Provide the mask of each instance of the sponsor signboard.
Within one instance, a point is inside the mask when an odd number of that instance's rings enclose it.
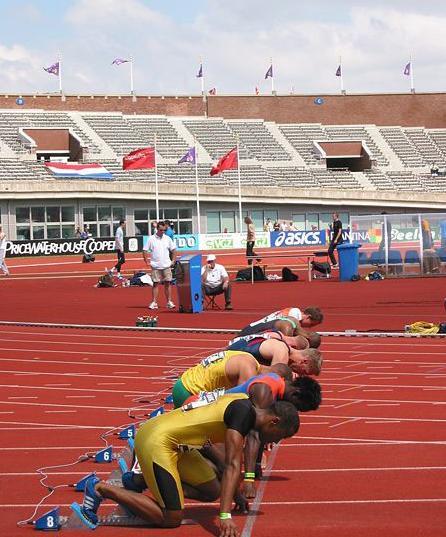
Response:
[[[197,250],[199,249],[199,236],[196,234],[181,234],[174,236],[174,241],[178,251]],[[142,248],[144,249],[147,248],[147,244],[148,242],[149,236],[145,235],[143,238]]]
[[[6,246],[6,257],[31,256],[77,255],[107,253],[111,253],[115,251],[115,242],[114,238],[110,237],[106,238],[70,239],[54,239],[42,240],[20,241],[7,241]],[[125,237],[124,242],[126,252],[136,252],[141,250],[142,246],[142,238],[132,237]]]
[[[199,241],[200,250],[217,250],[239,248],[240,246],[240,239],[239,234],[234,234],[225,233],[221,234],[201,234],[200,237],[200,243]]]
[[[324,229],[319,231],[292,231],[270,232],[271,237],[270,240],[271,247],[283,247],[298,246],[302,247],[311,246],[321,246],[326,244],[326,233]]]

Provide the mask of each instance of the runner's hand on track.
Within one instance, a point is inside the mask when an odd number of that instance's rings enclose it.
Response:
[[[227,519],[223,520],[220,520],[220,530],[219,537],[239,537],[240,533],[236,525],[232,519]]]
[[[256,494],[256,487],[254,482],[243,482],[243,484],[242,491],[245,497],[249,499],[255,498]]]
[[[239,492],[235,494],[234,499],[235,504],[234,511],[241,514],[248,514],[249,510],[249,504],[245,496],[245,495],[240,492]]]

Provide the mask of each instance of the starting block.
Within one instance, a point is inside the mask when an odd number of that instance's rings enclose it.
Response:
[[[55,507],[55,508],[49,511],[38,518],[34,523],[34,527],[36,530],[47,531],[59,531],[62,525],[61,521],[61,517],[59,515],[59,507]]]
[[[165,398],[165,403],[168,404],[173,404],[173,397],[171,394],[169,395]]]
[[[129,471],[129,470],[128,466],[126,462],[123,458],[119,458],[118,462],[120,469],[122,473],[123,474]]]
[[[112,461],[113,457],[113,450],[112,446],[108,446],[110,447],[105,448],[102,450],[98,451],[95,455],[94,462],[99,463],[109,463]]]
[[[89,473],[91,474],[88,474],[83,478],[75,484],[75,490],[80,492],[84,492],[85,490],[85,485],[88,479],[95,476],[95,474],[93,473]]]
[[[164,407],[162,406],[159,407],[151,412],[148,416],[150,420],[151,419],[156,417],[159,415],[164,413],[165,411]]]
[[[130,425],[121,431],[118,436],[120,439],[124,439],[125,440],[129,438],[134,438],[135,436],[135,425]]]
[[[134,438],[128,438],[127,442],[128,444],[128,446],[131,452],[135,451],[134,450],[135,445]]]

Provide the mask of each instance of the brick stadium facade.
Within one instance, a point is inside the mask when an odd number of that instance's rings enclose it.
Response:
[[[180,116],[195,116],[222,117],[228,119],[260,119],[282,123],[320,123],[328,125],[369,124],[410,127],[446,128],[446,93],[426,93],[406,94],[316,95],[241,96],[214,96],[204,99],[200,96],[138,96],[134,99],[130,96],[111,96],[97,95],[85,96],[67,95],[63,99],[58,95],[20,95],[24,100],[24,105],[17,105],[16,100],[19,95],[0,95],[0,109],[37,109],[67,111],[83,111],[122,112],[126,114],[146,114]],[[315,104],[316,97],[322,97],[324,104]]]

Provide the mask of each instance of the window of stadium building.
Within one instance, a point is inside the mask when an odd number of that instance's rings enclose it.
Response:
[[[207,233],[231,233],[235,232],[235,211],[207,211]]]
[[[16,234],[17,240],[35,240],[44,239],[73,238],[75,235],[75,210],[74,206],[37,206],[33,207],[16,207]]]
[[[90,232],[94,237],[109,237],[113,236],[119,224],[119,220],[125,218],[125,209],[122,207],[116,207],[108,205],[104,206],[99,206],[83,207],[83,223],[88,224]]]
[[[193,233],[192,218],[192,208],[177,208],[173,209],[167,208],[160,208],[159,220],[170,220],[176,234],[189,234]],[[157,220],[156,209],[134,209],[135,235],[149,235],[149,223]]]
[[[252,219],[256,229],[258,230],[262,230],[268,218],[274,223],[278,218],[278,210],[253,210],[251,211],[246,211],[246,216],[250,216]]]

